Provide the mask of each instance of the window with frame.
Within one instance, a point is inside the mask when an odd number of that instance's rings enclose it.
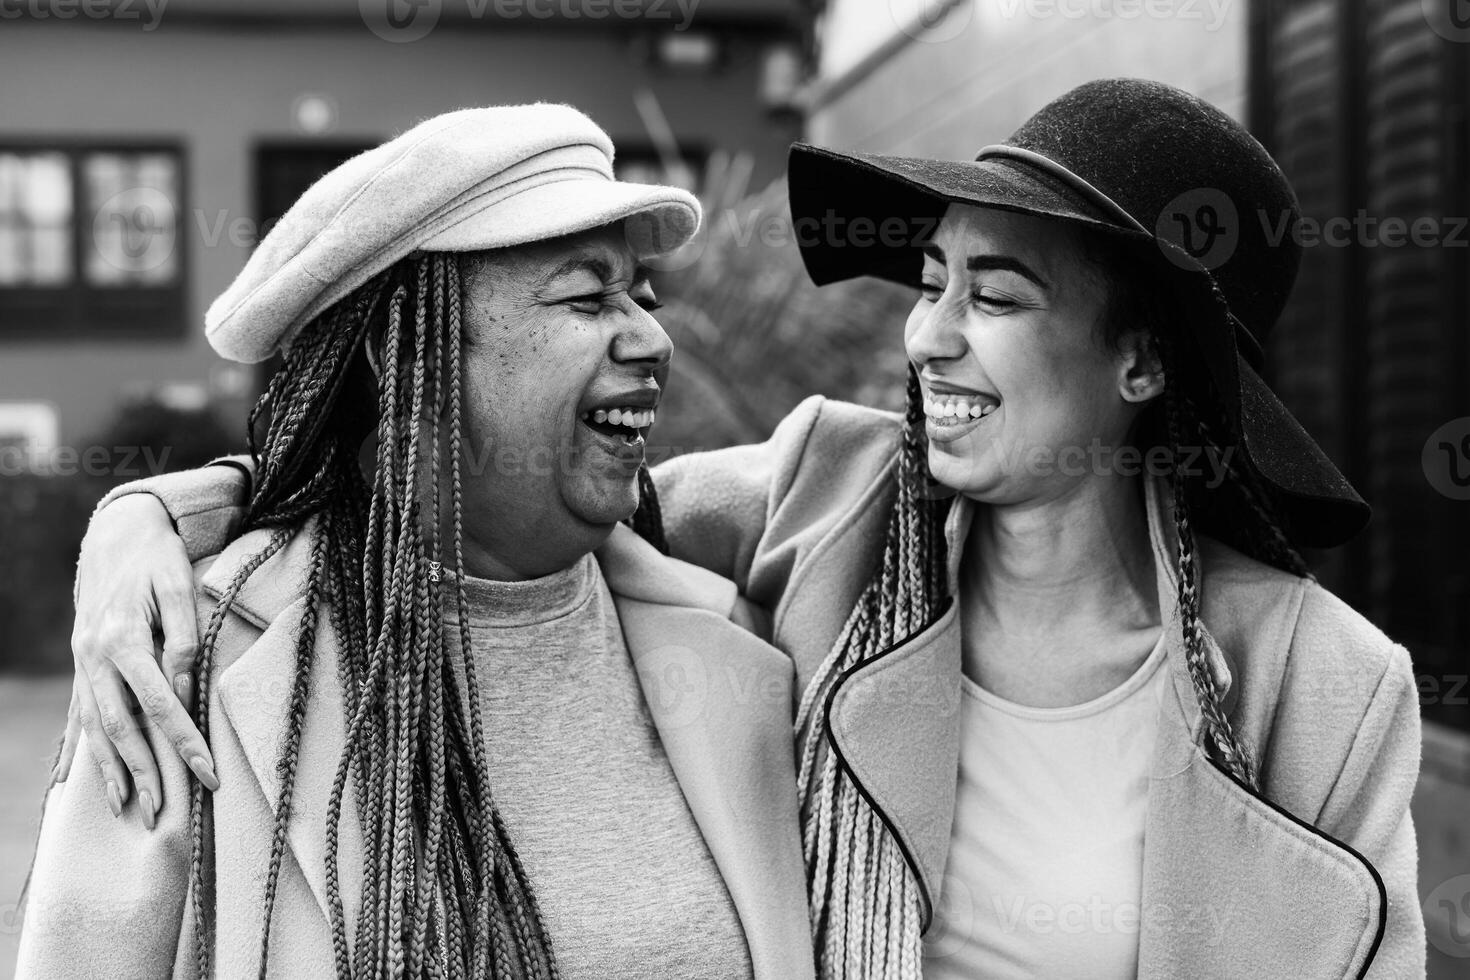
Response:
[[[0,340],[17,338],[118,337],[177,335],[185,329],[184,160],[177,145],[51,145],[39,143],[0,143]]]

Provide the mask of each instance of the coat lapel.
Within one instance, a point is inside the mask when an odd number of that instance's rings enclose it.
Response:
[[[841,763],[869,800],[898,842],[918,882],[922,903],[922,929],[929,929],[949,852],[958,774],[961,706],[961,630],[957,604],[951,601],[934,622],[915,635],[850,669],[834,684],[827,706],[831,743]],[[946,525],[951,595],[955,594],[962,547],[973,511],[968,499],[956,496]]]
[[[234,732],[272,815],[276,812],[283,780],[278,764],[284,752],[297,654],[297,640],[310,558],[310,534],[302,532],[254,574],[240,594],[234,611],[265,630],[234,663],[222,666],[218,684],[224,719]],[[325,832],[331,791],[345,742],[345,723],[338,668],[336,632],[324,618],[318,629],[308,680],[308,700],[302,728],[287,837],[291,853],[323,915],[328,915]],[[338,856],[341,891],[350,930],[355,920],[361,881],[361,837],[350,779],[343,795]],[[217,598],[223,595],[242,564],[265,544],[264,535],[250,534],[233,544],[206,574],[201,585]]]
[[[1160,605],[1164,617],[1172,693],[1161,700],[1145,836],[1139,977],[1151,980],[1189,976],[1234,977],[1357,978],[1365,971],[1381,935],[1386,900],[1376,871],[1357,853],[1236,782],[1207,759],[1200,745],[1200,713],[1185,661],[1177,609],[1177,543],[1165,494],[1155,480],[1146,489]],[[947,855],[953,818],[959,741],[960,626],[954,606],[920,634],[847,672],[839,681],[829,703],[829,724],[841,759],[901,843],[927,901],[937,897]],[[1204,631],[1206,658],[1229,711],[1237,699],[1230,663],[1209,630]],[[952,586],[958,585],[958,562],[973,506],[959,497],[948,529]],[[1282,624],[1283,643],[1289,640],[1289,624]]]
[[[648,706],[681,789],[722,876],[744,930],[757,980],[799,980],[813,975],[812,941],[808,922],[804,867],[799,838],[793,739],[793,668],[789,658],[728,620],[736,599],[733,585],[708,572],[665,557],[632,532],[620,527],[598,553]]]
[[[615,602],[650,711],[676,777],[725,882],[746,935],[757,980],[801,980],[812,975],[811,940],[798,823],[792,731],[793,673],[790,659],[727,618],[737,599],[733,584],[708,572],[663,556],[631,531],[620,526],[596,555]],[[276,769],[284,746],[302,601],[310,555],[310,535],[301,533],[251,577],[235,603],[235,612],[263,631],[233,663],[219,665],[219,701],[267,803],[274,812],[283,779]],[[289,849],[323,915],[327,914],[325,831],[330,793],[346,736],[334,629],[318,628],[288,834]],[[351,785],[343,797],[339,870],[350,932],[361,890],[361,840]],[[226,592],[234,575],[269,539],[252,533],[234,543],[205,575],[202,587],[217,598]]]
[[[1238,979],[1284,975],[1303,980],[1357,978],[1365,973],[1381,937],[1387,902],[1380,877],[1360,854],[1234,780],[1208,758],[1202,747],[1202,717],[1185,661],[1177,602],[1176,543],[1168,504],[1158,483],[1151,480],[1147,489],[1151,532],[1173,693],[1162,698],[1151,777],[1145,837],[1139,963],[1141,980],[1163,980],[1188,975]],[[1210,669],[1225,690],[1227,711],[1235,699],[1227,657],[1207,628],[1203,633]],[[1270,624],[1260,624],[1264,635],[1276,635]]]

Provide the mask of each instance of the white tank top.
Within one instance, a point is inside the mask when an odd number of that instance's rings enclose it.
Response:
[[[1032,708],[1004,701],[963,677],[962,729],[956,809],[947,868],[933,924],[926,937],[923,974],[926,980],[997,980],[1084,977],[1094,980],[1133,980],[1137,971],[1143,845],[1148,789],[1160,698],[1167,675],[1162,639],[1135,673],[1119,687],[1089,702],[1065,708]]]

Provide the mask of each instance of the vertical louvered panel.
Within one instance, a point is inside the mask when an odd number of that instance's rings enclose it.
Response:
[[[1307,247],[1298,286],[1268,348],[1271,379],[1284,400],[1372,503],[1376,514],[1368,532],[1350,546],[1317,558],[1324,582],[1412,649],[1419,672],[1443,678],[1464,674],[1470,639],[1470,505],[1444,498],[1428,480],[1420,459],[1428,435],[1450,419],[1470,415],[1470,248],[1383,242],[1383,220],[1433,219],[1436,236],[1447,234],[1470,208],[1463,115],[1470,98],[1470,46],[1439,37],[1426,21],[1420,0],[1258,0],[1254,100],[1264,139],[1292,181],[1308,222],[1348,221],[1352,243]],[[1424,716],[1455,724],[1470,723],[1470,709],[1429,699]]]
[[[1446,584],[1454,566],[1464,563],[1464,545],[1445,533],[1455,516],[1454,505],[1431,487],[1421,467],[1421,451],[1428,434],[1452,416],[1454,364],[1446,354],[1454,349],[1444,287],[1448,249],[1407,244],[1392,248],[1379,241],[1366,249],[1369,323],[1367,389],[1370,488],[1379,516],[1370,532],[1372,615],[1387,631],[1416,645],[1422,663],[1447,658],[1453,616]],[[1377,218],[1442,218],[1450,214],[1446,180],[1447,129],[1444,124],[1449,47],[1426,25],[1419,0],[1369,0],[1365,52],[1369,211]]]
[[[1349,203],[1349,110],[1344,104],[1345,42],[1337,0],[1301,0],[1279,4],[1270,31],[1268,60],[1274,124],[1266,140],[1296,191],[1304,219],[1319,224],[1343,213]],[[1317,246],[1305,249],[1296,288],[1267,345],[1269,379],[1284,402],[1339,466],[1351,473],[1354,444],[1345,339],[1353,298],[1348,289],[1350,256],[1340,249]],[[1340,550],[1313,557],[1318,576],[1330,587],[1352,599],[1355,588],[1347,552]]]

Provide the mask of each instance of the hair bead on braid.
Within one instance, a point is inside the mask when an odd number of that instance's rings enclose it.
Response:
[[[243,565],[211,616],[202,644],[195,722],[208,740],[211,667],[225,618],[248,579],[297,535],[309,535],[311,550],[279,773],[282,777],[266,877],[259,975],[265,977],[270,951],[271,920],[289,823],[312,665],[320,630],[329,622],[336,645],[347,732],[327,808],[325,878],[337,978],[422,977],[559,980],[559,972],[536,897],[490,791],[478,679],[467,629],[462,530],[464,344],[459,257],[443,254],[410,256],[307,325],[249,417],[256,476],[246,527],[276,529],[265,548]],[[191,886],[200,976],[212,974],[211,883],[205,880],[210,799],[196,779],[191,788]],[[363,846],[361,907],[351,942],[347,933],[338,863],[342,809],[350,779]],[[652,481],[644,470],[634,528],[666,552]],[[380,366],[374,406],[355,402],[369,343]],[[370,480],[365,481],[358,461],[361,442],[374,425],[378,441]],[[440,479],[448,476],[448,540],[440,541]],[[440,597],[440,568],[452,572],[453,593]],[[445,632],[443,613],[451,603],[457,614],[454,635]]]

